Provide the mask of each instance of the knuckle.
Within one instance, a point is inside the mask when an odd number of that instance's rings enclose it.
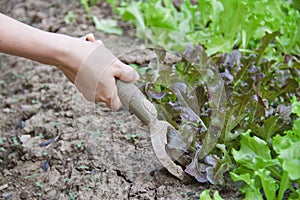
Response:
[[[95,102],[105,102],[105,98],[104,98],[100,95],[96,95],[95,98]]]

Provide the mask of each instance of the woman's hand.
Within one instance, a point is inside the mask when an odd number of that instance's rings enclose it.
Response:
[[[110,109],[116,110],[120,108],[122,104],[118,96],[117,89],[115,82],[116,78],[120,79],[126,82],[131,82],[135,81],[139,79],[139,75],[134,69],[127,65],[123,63],[110,52],[103,44],[101,40],[96,40],[92,34],[88,34],[82,41],[85,42],[85,45],[92,45],[91,50],[85,52],[89,52],[84,54],[84,56],[81,56],[81,64],[79,65],[72,64],[73,67],[67,67],[60,66],[61,69],[65,74],[76,86],[86,99],[90,101],[101,102],[105,102]],[[77,54],[70,51],[70,56]],[[74,43],[74,51],[81,48],[75,48],[76,45]],[[68,66],[69,64],[65,64]]]
[[[112,54],[109,50],[105,48],[101,41],[97,41],[91,36],[86,37],[88,41],[60,34],[43,31],[20,22],[0,13],[0,52],[19,56],[43,63],[56,66],[61,69],[71,82],[73,82],[86,99],[92,101],[100,101],[105,102],[108,106],[114,110],[120,109],[121,103],[118,97],[115,82],[115,77],[127,82],[131,82],[136,81],[139,77],[138,73],[131,67],[123,63]]]

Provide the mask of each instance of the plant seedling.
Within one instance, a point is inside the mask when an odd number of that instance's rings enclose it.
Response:
[[[131,141],[135,142],[139,135],[140,134],[133,134],[127,133],[123,136],[128,140],[132,140]]]
[[[69,198],[70,196],[71,200],[75,200],[77,197],[77,195],[76,194],[71,191],[73,190],[68,190]]]
[[[83,145],[83,140],[80,140],[78,144],[77,143],[77,148],[79,148],[80,149]]]

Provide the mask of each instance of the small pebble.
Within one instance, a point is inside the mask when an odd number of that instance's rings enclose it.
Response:
[[[7,183],[5,184],[0,186],[0,191],[5,189],[8,188],[8,184]]]

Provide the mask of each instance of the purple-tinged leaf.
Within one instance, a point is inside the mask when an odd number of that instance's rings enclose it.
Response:
[[[254,65],[257,59],[257,56],[253,54],[252,54],[248,56],[250,57],[243,57],[241,60],[241,61],[243,64],[241,70],[238,71],[234,77],[235,77],[233,87],[234,90],[237,91],[241,88],[239,87],[245,85],[245,79],[249,78],[248,77],[248,70],[252,68]]]
[[[254,65],[248,70],[250,74],[251,72],[253,74],[259,71],[259,69]]]
[[[261,43],[258,49],[257,48],[257,53],[259,56],[258,62],[260,59],[260,58],[263,54],[263,53],[268,45],[278,36],[280,35],[280,32],[278,31],[271,33],[266,32],[265,36],[262,38]]]
[[[198,45],[196,46],[191,45],[187,45],[185,49],[185,52],[183,54],[183,58],[187,61],[193,63],[198,63],[200,62],[200,58],[199,55],[201,55],[204,51],[203,47]]]
[[[228,84],[232,83],[234,79],[234,78],[231,74],[227,68],[226,67],[225,72],[222,72],[221,75],[222,78],[226,80],[224,81]]]
[[[286,106],[282,104],[278,106],[278,109],[280,117],[285,121],[289,121],[291,120],[290,116],[292,112],[292,106]]]
[[[270,117],[265,120],[264,121],[262,126],[259,125],[254,123],[249,124],[249,128],[251,129],[253,133],[268,142],[269,142],[273,134],[280,129],[279,123],[278,120],[280,117],[279,115],[275,115]]]
[[[288,80],[287,78],[285,85],[283,85],[280,89],[281,92],[280,95],[287,93],[296,93],[296,90],[299,89],[299,85],[298,82],[294,79],[289,78]]]
[[[167,137],[168,135],[168,145],[167,143],[168,148],[170,148],[180,150],[186,152],[187,152],[187,150],[188,146],[186,142],[182,136],[182,135],[179,134],[178,131],[177,131],[173,129],[169,129],[168,133]]]
[[[224,82],[220,76],[217,81],[213,81],[212,83],[208,83],[209,103],[212,110],[211,118],[209,128],[206,134],[202,144],[203,146],[199,155],[200,159],[204,158],[205,156],[211,152],[211,151],[215,146],[221,135],[223,127],[225,122],[226,110],[226,105],[227,103]]]
[[[181,83],[177,82],[179,83],[175,83],[173,87],[174,89],[175,94],[178,96],[179,102],[180,103],[184,106],[189,108],[197,115],[199,115],[199,111],[200,111],[198,102],[196,101],[198,100],[195,96],[194,94],[188,94],[187,90],[187,86],[185,83]]]
[[[224,185],[225,183],[223,176],[223,173],[225,173],[225,171],[221,171],[221,173],[216,173],[216,168],[211,166],[212,167],[207,167],[206,172],[208,181],[212,184],[217,185]]]
[[[176,83],[174,86],[174,93],[175,93],[177,98],[180,105],[179,109],[182,110],[182,117],[187,118],[185,119],[190,120],[198,123],[202,126],[206,128],[206,126],[197,113],[200,111],[196,96],[194,95],[189,95],[187,92],[187,88],[186,84],[182,83]]]
[[[200,171],[198,164],[198,156],[200,151],[200,147],[196,152],[194,157],[191,163],[186,167],[185,172],[191,176],[193,176],[198,182],[203,183],[207,182],[206,174]],[[204,167],[203,166],[202,171],[206,168]]]
[[[216,166],[217,162],[219,159],[216,155],[209,155],[204,158],[204,162],[214,167]]]
[[[195,94],[197,98],[198,107],[200,110],[207,101],[208,103],[208,99],[207,96],[205,92],[204,86],[197,86],[194,92],[195,92]],[[198,111],[200,112],[195,112],[199,114],[197,115],[201,114],[201,110]]]
[[[154,99],[161,99],[165,97],[166,96],[166,92],[158,92],[153,89],[152,90],[150,89],[146,89],[148,97],[150,97]]]
[[[240,51],[238,50],[234,50],[230,53],[225,53],[221,55],[217,62],[217,65],[222,65],[226,67],[226,68],[228,67],[232,67],[237,66],[235,67],[240,67],[241,63],[240,60],[242,57],[242,55]]]

